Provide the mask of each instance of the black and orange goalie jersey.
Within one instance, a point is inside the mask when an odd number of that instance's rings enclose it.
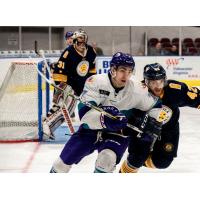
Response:
[[[86,56],[83,56],[75,49],[73,45],[65,49],[63,53],[61,55],[57,63],[54,65],[52,67],[53,78],[56,83],[63,82],[65,82],[72,87],[76,94],[76,95],[80,95],[82,92],[86,79],[90,76],[94,74],[96,74],[95,62],[96,54],[92,47],[89,45],[87,45],[87,51],[85,55]]]

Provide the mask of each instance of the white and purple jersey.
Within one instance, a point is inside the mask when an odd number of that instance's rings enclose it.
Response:
[[[97,106],[113,106],[120,110],[120,112],[124,113],[127,118],[131,117],[131,109],[138,109],[144,111],[148,111],[154,107],[158,103],[158,99],[150,94],[147,89],[142,86],[142,84],[131,79],[127,82],[125,87],[122,89],[117,91],[112,85],[110,78],[110,74],[98,74],[92,76],[88,78],[85,84],[83,92],[80,99],[84,102],[89,102]],[[87,128],[94,130],[98,129],[102,129],[102,126],[100,122],[100,117],[101,113],[93,109],[88,108],[88,107],[81,103],[79,105],[79,113],[81,120],[81,124],[87,125]]]

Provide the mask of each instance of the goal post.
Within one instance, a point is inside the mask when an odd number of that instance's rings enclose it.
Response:
[[[49,101],[50,95],[49,88],[49,84],[46,83],[37,72],[37,67],[40,71],[44,70],[42,62],[16,61],[17,62],[12,62],[6,75],[0,87],[0,142],[12,142],[35,141],[42,141],[43,137],[42,128],[42,121],[46,114],[49,110]],[[49,75],[47,71],[43,73],[48,77]]]

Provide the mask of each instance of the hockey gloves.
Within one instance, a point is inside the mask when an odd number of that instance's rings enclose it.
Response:
[[[141,129],[143,132],[142,137],[140,137],[144,140],[149,141],[151,142],[155,137],[158,138],[161,136],[162,124],[162,123],[157,121],[155,118],[151,117],[147,114],[145,114],[143,118],[141,120],[141,126],[140,124]]]
[[[112,115],[116,117],[118,119],[112,119],[106,116],[102,113],[100,117],[100,121],[103,128],[107,129],[109,131],[118,131],[126,127],[128,121],[124,114],[121,113],[116,107],[112,106],[103,106],[102,109]]]

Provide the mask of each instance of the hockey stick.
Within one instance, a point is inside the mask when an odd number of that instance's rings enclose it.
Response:
[[[39,50],[38,52],[38,44],[36,40],[34,43],[35,52],[38,56],[42,57],[45,65],[45,69],[47,69],[49,74],[51,74],[49,66],[46,59],[44,55],[44,51],[43,50]]]
[[[61,106],[61,110],[66,123],[67,124],[71,134],[75,133],[75,130],[73,126],[71,118],[67,109],[65,103],[64,104],[65,98],[63,101],[63,106]]]
[[[73,126],[71,118],[65,104],[65,99],[68,97],[66,96],[65,96],[63,101],[63,105],[61,106],[61,110],[65,121],[69,128],[70,133],[72,134],[76,131],[75,130]],[[46,59],[44,55],[44,51],[42,50],[38,51],[38,44],[36,40],[34,44],[35,48],[35,53],[41,57],[42,57],[45,65],[45,69],[47,69],[49,73],[50,74],[51,74],[49,66]],[[46,78],[38,68],[37,69],[38,73],[44,78]],[[54,84],[55,86],[55,83]]]
[[[112,119],[118,120],[117,119],[117,117],[112,115],[109,113],[103,110],[103,109],[92,104],[91,103],[82,101],[81,98],[75,95],[68,92],[69,93],[64,93],[64,90],[56,85],[56,84],[43,75],[42,72],[41,72],[37,69],[39,74],[40,74],[43,79],[49,84],[53,86],[55,88],[63,92],[64,94],[65,99],[68,95],[69,96],[80,102],[85,105],[95,110]],[[138,132],[137,136],[139,139],[142,135],[143,131],[136,127],[131,124],[127,123],[127,127]],[[152,153],[154,145],[158,138],[158,136],[157,134],[153,134],[153,140],[150,147],[150,150]],[[160,115],[159,113],[158,116]],[[165,121],[160,121],[163,122]],[[160,112],[161,114],[161,111]],[[148,117],[148,114],[147,115]]]
[[[85,102],[81,100],[81,98],[73,94],[69,93],[64,93],[64,91],[64,90],[56,85],[52,82],[39,71],[38,73],[42,76],[43,80],[44,78],[46,82],[54,87],[59,90],[63,92],[65,97],[66,94],[66,96],[70,96],[76,100],[89,107],[90,107],[90,108],[95,110],[112,119],[116,119],[117,121],[117,117],[114,116],[109,113],[108,113],[99,107],[96,106],[88,102]],[[127,123],[127,127],[138,132],[137,136],[139,139],[142,135],[143,131],[136,127],[131,124]],[[158,136],[157,134],[153,134],[153,140],[150,147],[150,150],[152,153],[156,140],[157,142]],[[161,109],[157,115],[158,117],[162,113],[163,109]],[[164,118],[162,122],[162,119],[160,122],[164,123]],[[146,114],[146,116],[149,116],[149,114]]]

